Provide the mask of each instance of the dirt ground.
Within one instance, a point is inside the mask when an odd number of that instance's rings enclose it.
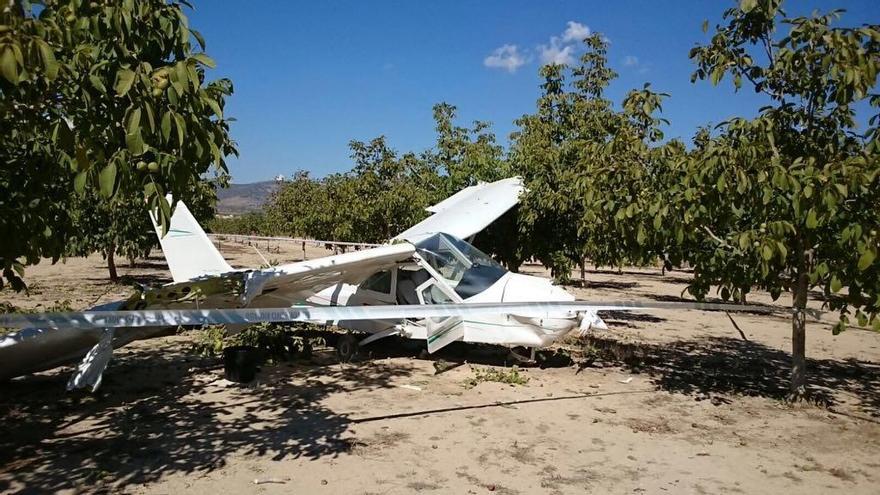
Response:
[[[313,358],[263,368],[253,386],[240,386],[224,381],[219,361],[189,353],[195,332],[136,343],[117,351],[96,394],[64,392],[68,370],[61,369],[0,384],[0,492],[261,493],[616,493],[877,493],[880,479],[880,334],[854,328],[836,337],[829,332],[833,315],[808,324],[809,374],[817,404],[790,406],[785,402],[791,329],[784,310],[787,299],[772,303],[767,294],[753,294],[749,302],[779,308],[771,315],[731,314],[742,336],[726,314],[688,311],[602,313],[611,328],[542,353],[543,366],[524,369],[529,382],[520,386],[489,382],[465,386],[478,370],[507,364],[504,349],[453,344],[438,355],[424,356],[421,343],[387,339],[370,345],[363,360],[350,364],[337,363],[331,349],[318,349]],[[121,262],[122,285],[110,284],[100,256],[28,268],[29,296],[0,292],[0,300],[24,308],[69,307],[79,309],[127,296],[132,283],[159,284],[171,279],[160,255],[131,266]],[[658,269],[627,269],[622,272],[589,270],[585,283],[569,288],[582,300],[679,300],[688,278],[686,272],[661,275]],[[247,245],[222,243],[221,250],[234,266],[260,265],[260,257]],[[272,263],[300,259],[301,245],[257,246]],[[440,374],[434,373],[439,360],[460,365]],[[309,247],[308,258],[327,254],[324,249]],[[541,266],[525,266],[525,273],[545,274]]]

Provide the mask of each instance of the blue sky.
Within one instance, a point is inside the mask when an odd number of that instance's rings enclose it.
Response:
[[[690,138],[698,126],[736,116],[753,116],[761,102],[750,90],[735,94],[729,84],[713,87],[707,82],[689,83],[694,66],[687,56],[690,48],[709,38],[700,29],[705,18],[713,25],[732,1],[466,1],[428,2],[394,1],[263,2],[201,1],[189,13],[191,25],[206,37],[207,51],[219,64],[210,77],[231,77],[236,88],[225,113],[238,119],[231,129],[242,156],[229,162],[235,183],[259,181],[305,168],[318,176],[351,168],[347,142],[385,135],[397,151],[419,151],[433,145],[432,104],[442,101],[457,105],[462,124],[478,119],[490,121],[503,144],[514,127],[513,120],[532,111],[539,92],[538,64],[552,56],[564,58],[571,38],[587,30],[602,32],[610,41],[609,62],[620,75],[608,93],[618,103],[628,90],[650,82],[655,90],[671,93],[662,115],[671,121],[666,136]],[[787,1],[789,14],[807,14],[814,9],[846,8],[842,26],[880,22],[880,7],[876,0]]]

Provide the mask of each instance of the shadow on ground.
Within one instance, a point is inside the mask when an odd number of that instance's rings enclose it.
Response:
[[[572,287],[590,289],[600,289],[622,291],[626,291],[639,286],[638,282],[612,281],[593,281],[587,280],[583,281],[579,280],[573,280],[565,285]]]
[[[223,466],[230,456],[257,455],[275,459],[335,456],[351,449],[343,435],[351,421],[321,405],[323,397],[342,392],[389,387],[391,379],[411,373],[409,366],[385,363],[360,370],[358,366],[281,365],[262,371],[258,387],[223,386],[222,369],[216,361],[184,355],[167,346],[163,349],[120,351],[97,394],[71,394],[64,392],[67,373],[37,376],[0,385],[0,420],[9,427],[0,440],[0,492],[26,491],[53,492],[69,488],[91,491],[113,491],[153,481],[172,473],[199,475]]]
[[[709,337],[660,345],[622,342],[612,338],[591,336],[581,340],[587,359],[586,365],[621,365],[630,372],[650,375],[652,383],[665,390],[701,396],[720,394],[734,394],[779,399],[787,398],[791,366],[791,354],[756,342],[728,337]],[[808,374],[811,396],[817,403],[831,407],[847,402],[857,411],[880,419],[880,364],[856,360],[808,359]]]

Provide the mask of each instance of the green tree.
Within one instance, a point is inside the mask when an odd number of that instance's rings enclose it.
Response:
[[[273,230],[266,214],[258,211],[229,217],[215,217],[206,222],[206,231],[218,234],[257,235],[273,235],[284,232],[277,232]]]
[[[546,65],[541,68],[540,74],[544,79],[536,113],[523,116],[515,122],[519,129],[512,134],[510,158],[513,170],[523,178],[526,189],[518,209],[526,250],[541,261],[557,279],[568,280],[573,264],[584,258],[583,248],[588,240],[579,235],[577,225],[583,214],[582,204],[566,192],[577,175],[577,136],[570,116],[576,101],[583,98],[582,94],[566,90],[565,67],[561,65]],[[610,101],[594,98],[596,109],[595,117],[610,115]],[[602,89],[613,76],[610,69]]]
[[[135,191],[117,193],[112,199],[104,198],[98,192],[86,190],[81,194],[75,195],[71,204],[71,222],[72,232],[68,238],[65,254],[69,256],[86,256],[97,251],[106,259],[110,279],[115,282],[118,278],[116,267],[115,256],[120,255],[126,258],[132,265],[137,258],[147,257],[152,249],[158,245],[158,240],[152,223],[148,216],[143,195]],[[193,184],[193,189],[177,199],[185,202],[189,210],[200,223],[205,223],[214,217],[216,201],[216,188],[226,183],[226,176],[224,175],[212,180],[204,180]]]
[[[664,121],[655,115],[666,95],[651,91],[649,86],[627,94],[619,111],[605,95],[606,88],[618,76],[607,64],[607,44],[597,32],[585,39],[585,50],[578,65],[569,69],[559,65],[544,66],[541,70],[544,80],[536,114],[524,116],[517,121],[519,129],[512,137],[511,161],[514,171],[524,177],[527,190],[520,207],[521,223],[528,250],[550,268],[555,278],[566,279],[575,263],[583,267],[586,257],[598,264],[617,266],[627,262],[645,262],[665,251],[664,246],[657,247],[642,224],[651,207],[649,190],[663,177],[663,163],[674,156],[683,154],[683,146],[675,140],[661,147],[656,144],[664,137],[659,127]],[[566,83],[567,72],[571,79]]]
[[[268,221],[281,232],[320,239],[368,243],[385,242],[428,215],[424,208],[428,207],[442,185],[436,173],[425,160],[410,152],[400,156],[386,144],[385,137],[378,137],[368,142],[350,141],[351,156],[355,163],[353,169],[346,173],[329,175],[317,181],[302,171],[296,174],[293,181],[285,184],[274,194],[266,208]]]
[[[746,82],[770,101],[754,120],[735,119],[721,125],[719,137],[703,137],[682,175],[681,188],[665,201],[679,210],[680,228],[690,236],[689,260],[696,270],[691,292],[702,298],[712,284],[719,284],[724,298],[752,285],[768,290],[776,298],[784,291],[792,293],[792,397],[803,396],[806,384],[805,337],[805,312],[809,291],[816,286],[825,291],[826,303],[842,317],[834,332],[842,330],[853,315],[861,325],[870,323],[880,330],[880,263],[876,260],[880,241],[880,146],[876,115],[867,134],[858,134],[853,106],[867,98],[875,109],[880,101],[874,93],[880,62],[880,27],[874,24],[849,29],[831,26],[841,12],[797,18],[786,18],[779,0],[743,0],[738,7],[727,10],[709,42],[690,51],[698,66],[693,79],[709,79],[714,85],[730,74],[736,89]],[[785,27],[784,37],[776,30]]]
[[[59,258],[71,233],[71,192],[98,191],[103,198],[118,205],[144,204],[156,211],[165,229],[173,209],[164,196],[185,197],[211,168],[225,173],[224,157],[236,152],[223,111],[225,98],[233,91],[228,79],[205,83],[205,69],[215,65],[205,53],[195,51],[196,44],[204,51],[204,39],[189,27],[180,2],[163,0],[119,1],[47,0],[43,2],[13,1],[0,11],[0,181],[0,258],[4,278],[20,288],[23,265],[38,262],[41,257]]]
[[[433,114],[437,136],[435,148],[426,153],[443,180],[443,196],[447,197],[464,188],[481,182],[491,182],[508,177],[509,172],[502,147],[498,144],[490,123],[483,121],[474,121],[472,129],[456,125],[457,107],[441,101],[433,107]]]
[[[614,131],[605,139],[589,139],[581,144],[581,172],[571,193],[583,204],[583,214],[579,224],[579,233],[587,239],[586,254],[596,265],[621,266],[627,263],[641,265],[651,263],[660,258],[667,267],[678,258],[679,251],[670,246],[664,227],[665,218],[671,214],[668,205],[656,200],[656,191],[667,191],[677,175],[669,173],[672,166],[686,157],[684,145],[676,139],[660,144],[664,136],[659,126],[666,121],[656,115],[662,108],[662,100],[669,95],[653,92],[647,83],[643,89],[630,91],[623,100],[622,111],[615,113],[609,120]]]
[[[367,143],[356,141],[350,142],[351,156],[355,163],[351,176],[354,188],[352,197],[343,197],[341,208],[355,209],[353,240],[361,242],[382,242],[395,236],[427,216],[425,208],[432,204],[432,196],[423,183],[425,162],[413,153],[407,153],[399,158],[396,152],[387,146],[384,137],[378,137]]]
[[[290,236],[313,236],[319,229],[317,223],[321,208],[327,208],[326,201],[322,196],[324,192],[321,183],[311,177],[307,171],[297,171],[293,176],[293,180],[283,183],[272,195],[267,202],[265,209],[267,221],[276,229],[279,234]]]
[[[490,123],[476,120],[470,128],[454,124],[458,108],[443,101],[433,106],[433,113],[437,137],[435,147],[422,154],[431,165],[426,169],[432,174],[431,179],[421,180],[427,187],[431,205],[467,187],[472,186],[480,182],[491,182],[513,176],[502,146],[498,144]],[[524,259],[526,252],[519,241],[518,220],[518,210],[514,208],[479,233],[473,242],[483,251],[491,254],[510,269],[516,272]]]

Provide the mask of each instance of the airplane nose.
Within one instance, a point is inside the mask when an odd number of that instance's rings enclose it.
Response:
[[[558,301],[562,302],[575,300],[574,295],[568,292],[563,288],[553,284],[547,279],[517,274],[511,274],[512,276],[505,286],[501,301],[508,302]],[[529,323],[548,328],[552,326],[554,331],[563,333],[578,328],[583,336],[591,329],[607,329],[605,322],[593,311],[585,311],[577,314],[569,312],[562,314],[546,315],[550,318],[528,320]],[[556,320],[551,325],[550,320]]]

